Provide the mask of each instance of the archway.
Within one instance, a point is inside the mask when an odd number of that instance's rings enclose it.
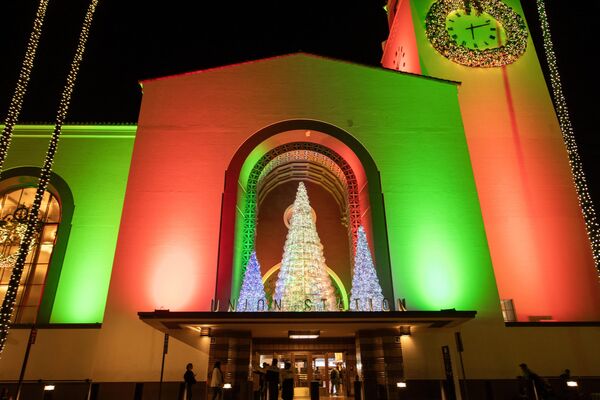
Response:
[[[267,179],[283,165],[288,165],[295,161],[304,162],[309,170],[311,165],[318,165],[322,167],[318,174],[326,179],[313,179],[312,175],[308,173],[302,174],[304,179],[313,181],[325,187],[334,186],[330,191],[335,193],[347,221],[348,235],[352,242],[352,248],[355,248],[358,228],[361,224],[361,216],[358,187],[356,176],[350,165],[338,154],[329,148],[316,143],[306,142],[294,142],[278,146],[269,151],[256,162],[250,173],[245,192],[246,198],[243,217],[243,224],[241,265],[246,266],[252,252],[255,248],[256,220],[262,193],[267,192],[263,188],[271,189],[280,182],[268,185],[274,180]],[[299,179],[298,175],[291,179]]]
[[[60,223],[57,230],[53,235],[56,239],[54,243],[46,273],[41,298],[35,319],[36,324],[41,325],[50,323],[50,317],[56,294],[64,257],[68,241],[74,209],[74,200],[73,195],[66,181],[56,173],[52,172],[47,192],[54,196],[59,203],[60,215]],[[35,188],[38,184],[41,169],[37,167],[17,167],[3,171],[0,183],[0,192],[4,192],[13,188]]]
[[[268,163],[283,153],[300,149],[311,143],[316,153],[327,154],[344,173],[346,184],[351,187],[348,191],[348,198],[353,198],[358,206],[349,208],[349,228],[362,224],[368,226],[372,248],[384,294],[388,298],[393,298],[390,264],[384,207],[378,170],[373,159],[365,148],[349,133],[336,126],[320,121],[302,119],[278,122],[260,130],[246,140],[233,157],[226,172],[222,205],[218,267],[215,298],[225,299],[236,297],[241,279],[241,255],[252,251],[254,229],[248,221],[252,221],[255,215],[244,218],[245,211],[256,210],[256,206],[247,208],[247,204],[257,204],[256,191],[251,187],[258,179]],[[306,143],[302,144],[288,138],[297,137],[296,132],[306,132]],[[359,168],[359,180],[353,180],[351,176]]]

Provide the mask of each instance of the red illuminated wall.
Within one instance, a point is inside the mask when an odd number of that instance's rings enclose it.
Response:
[[[314,64],[335,68],[331,61],[302,54],[144,82],[144,96],[131,166],[111,284],[108,308],[121,315],[142,310],[164,309],[179,310],[208,310],[212,299],[230,297],[226,288],[216,297],[216,278],[226,271],[233,248],[233,221],[223,213],[235,210],[238,177],[233,178],[232,197],[223,196],[226,174],[242,165],[231,165],[235,154],[250,137],[273,123],[293,117],[300,119],[333,121],[343,126],[348,124],[348,117],[331,112],[331,99],[322,102],[322,92],[335,96],[350,87],[343,76],[332,82],[330,92],[324,91],[325,81],[314,78]],[[264,152],[283,143],[305,141],[314,141],[334,150],[350,164],[358,178],[367,227],[370,221],[367,180],[361,162],[345,144],[331,136],[317,132],[310,138],[305,137],[305,130],[289,131],[277,135],[265,134],[259,149]],[[389,265],[387,247],[374,255],[384,270],[383,278],[392,298]],[[385,228],[369,234],[371,240],[387,245]],[[367,107],[361,106],[357,116],[371,114]],[[374,181],[379,185],[378,171],[374,169]]]
[[[411,12],[410,1],[406,0],[389,1],[388,7],[391,9],[389,14],[390,32],[384,46],[384,52],[382,60],[382,65],[388,68],[412,73],[421,74],[421,70],[419,60],[419,54]]]

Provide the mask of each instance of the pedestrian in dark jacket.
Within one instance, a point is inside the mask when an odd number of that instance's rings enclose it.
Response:
[[[280,373],[280,378],[282,394],[282,400],[292,400],[294,395],[294,376],[293,372],[291,368],[291,363],[286,361],[284,369]]]
[[[266,381],[268,388],[268,400],[277,400],[278,398],[279,375],[278,360],[274,358],[271,365],[266,372]]]
[[[553,389],[547,381],[531,370],[529,368],[526,363],[521,363],[520,367],[523,372],[523,376],[531,383],[537,396],[541,400],[552,400],[556,399]]]
[[[185,384],[186,395],[186,399],[192,399],[192,395],[193,385],[197,382],[195,378],[195,374],[193,372],[193,364],[189,362],[186,366],[186,371],[183,376]]]

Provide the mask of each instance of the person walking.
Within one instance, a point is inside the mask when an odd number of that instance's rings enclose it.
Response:
[[[284,368],[280,373],[280,378],[282,394],[281,393],[282,400],[292,400],[294,396],[294,374],[291,368],[291,363],[286,361]]]
[[[553,390],[551,386],[545,379],[541,377],[530,369],[525,362],[519,365],[523,373],[523,376],[532,384],[534,391],[534,395],[536,399],[543,400],[555,400],[556,398]]]
[[[277,400],[278,398],[279,375],[278,360],[274,358],[271,365],[266,372],[266,381],[268,389],[268,400]]]
[[[269,363],[263,362],[262,368],[263,374],[261,375],[260,390],[261,391],[260,400],[267,400],[267,393],[268,385],[266,379],[266,372],[269,367]]]
[[[186,371],[183,376],[185,385],[185,394],[186,392],[185,398],[188,400],[192,399],[193,387],[193,385],[197,382],[195,378],[195,375],[193,371],[193,364],[189,362],[186,366]]]
[[[331,384],[330,394],[335,396],[339,395],[339,383],[340,377],[339,372],[337,368],[337,366],[336,366],[331,370],[330,374],[330,378]]]
[[[223,374],[221,370],[221,365],[220,361],[216,361],[212,370],[210,386],[212,391],[212,400],[221,400],[222,398],[223,382],[224,384]]]

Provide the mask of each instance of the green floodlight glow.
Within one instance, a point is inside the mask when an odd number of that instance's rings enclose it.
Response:
[[[318,88],[318,95],[311,97],[310,109],[327,109],[344,97],[347,110],[369,110],[368,114],[361,115],[361,123],[346,127],[341,120],[325,121],[342,127],[364,146],[374,161],[378,171],[372,171],[369,179],[380,179],[384,203],[370,202],[372,218],[385,218],[391,268],[378,260],[385,256],[375,248],[374,255],[376,268],[390,268],[394,298],[407,298],[407,305],[410,310],[437,310],[451,308],[482,311],[480,315],[499,315],[499,301],[485,232],[457,95],[458,86],[452,82],[360,67],[344,63],[327,63],[308,58],[306,62],[316,80],[306,90]],[[236,244],[234,248],[234,266],[238,263],[243,239],[239,236],[242,228],[238,218],[236,222]],[[232,287],[239,287],[239,274],[234,269]],[[385,233],[375,231],[373,240],[385,240]],[[327,77],[344,76],[343,85],[337,80]],[[246,182],[245,176],[240,176],[240,182]],[[246,196],[241,189],[237,196]],[[254,159],[246,162],[251,166]]]
[[[60,272],[60,276],[48,322],[55,323],[101,323],[103,319],[124,197],[136,128],[135,126],[65,126],[60,147],[55,160],[54,172],[65,180],[73,195],[74,209],[67,246]],[[19,125],[15,132],[15,137],[7,163],[7,169],[19,166],[35,166],[40,164],[47,146],[48,132],[52,132],[52,127],[36,125]]]

